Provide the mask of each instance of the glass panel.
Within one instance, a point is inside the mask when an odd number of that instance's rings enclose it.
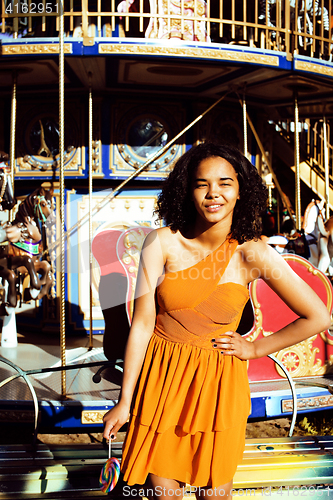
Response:
[[[143,158],[149,158],[168,142],[168,135],[163,124],[155,119],[149,118],[140,119],[131,126],[128,133],[128,144],[137,155]]]

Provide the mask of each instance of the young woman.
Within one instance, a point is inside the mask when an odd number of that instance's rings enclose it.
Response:
[[[148,473],[156,498],[169,499],[182,497],[181,486],[187,483],[197,487],[197,498],[219,498],[228,496],[232,487],[232,479],[244,449],[246,421],[250,411],[250,394],[247,376],[247,360],[261,357],[297,343],[330,327],[330,316],[323,302],[291,269],[278,253],[260,240],[261,215],[266,208],[266,190],[255,168],[239,151],[231,147],[211,144],[200,144],[182,156],[164,184],[158,203],[158,214],[168,225],[148,234],[143,247],[138,275],[134,316],[126,349],[123,382],[120,400],[104,417],[106,439],[114,439],[119,428],[131,417],[123,451],[122,470],[129,485],[145,483]],[[235,332],[248,297],[248,283],[261,277],[300,318],[270,336],[250,342]]]

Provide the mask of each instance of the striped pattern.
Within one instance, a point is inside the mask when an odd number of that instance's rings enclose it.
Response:
[[[105,498],[98,485],[100,472],[108,456],[108,451],[97,444],[85,445],[49,445],[39,444],[34,451],[30,445],[0,445],[0,499],[10,499],[29,498],[34,499],[45,498],[57,500],[64,498]],[[235,475],[234,488],[258,488],[257,494],[262,497],[262,488],[284,486],[333,484],[333,436],[321,437],[310,437],[247,439],[244,458]],[[123,484],[121,480],[111,494],[112,498],[123,498]],[[114,443],[113,454],[121,458],[121,443]],[[326,490],[322,498],[328,498]]]

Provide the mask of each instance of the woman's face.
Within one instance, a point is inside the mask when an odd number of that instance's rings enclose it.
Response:
[[[194,205],[200,218],[208,225],[212,225],[218,223],[231,226],[234,208],[236,203],[239,198],[239,185],[236,172],[231,164],[226,160],[220,157],[211,157],[201,161],[194,174],[192,188]]]

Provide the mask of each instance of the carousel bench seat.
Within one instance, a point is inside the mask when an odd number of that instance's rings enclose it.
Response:
[[[47,498],[51,499],[76,498],[105,498],[105,494],[99,490],[98,482],[100,471],[107,458],[107,451],[98,444],[52,445],[38,444],[34,452],[30,445],[0,445],[0,499],[32,499]],[[304,497],[306,492],[311,496],[319,486],[333,484],[333,436],[313,436],[306,437],[247,439],[244,457],[237,470],[234,481],[234,489],[257,489],[256,495],[263,495],[263,488],[278,487],[292,487],[303,486],[298,490]],[[124,484],[120,481],[109,496],[113,498],[124,498],[123,488]],[[113,443],[113,455],[120,458],[122,443]],[[321,494],[328,498],[328,493],[325,489]]]

